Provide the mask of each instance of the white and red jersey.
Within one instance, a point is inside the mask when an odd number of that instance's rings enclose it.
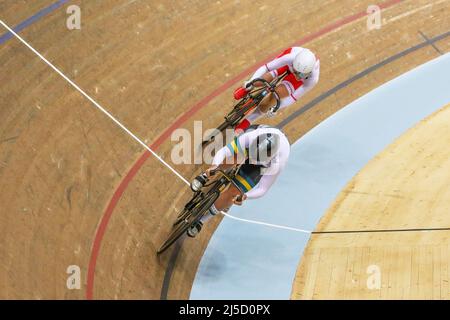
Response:
[[[294,59],[301,50],[305,49],[301,47],[291,47],[282,52],[282,53],[273,60],[260,67],[254,74],[251,79],[260,78],[266,73],[269,72],[274,76],[280,75],[287,71],[288,73],[281,83],[285,86],[290,94],[290,96],[283,99],[280,108],[283,108],[288,106],[295,102],[318,83],[320,72],[320,61],[318,58],[311,75],[308,79],[297,79],[294,74],[293,63]]]

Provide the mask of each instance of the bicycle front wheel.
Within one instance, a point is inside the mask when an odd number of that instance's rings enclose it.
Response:
[[[206,212],[214,203],[220,195],[219,191],[215,191],[210,193],[192,209],[186,214],[184,220],[179,222],[178,223],[169,235],[167,239],[161,246],[157,252],[157,254],[160,254],[166,250],[182,236],[192,225],[200,220]]]

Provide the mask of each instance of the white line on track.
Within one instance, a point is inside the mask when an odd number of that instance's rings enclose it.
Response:
[[[293,231],[302,233],[311,234],[311,231],[301,229],[285,226],[278,225],[262,222],[251,220],[234,217],[235,216],[229,215],[229,214],[222,211],[221,213],[225,216],[230,218],[236,220],[249,223],[267,226],[270,227],[279,229],[283,229]]]
[[[129,135],[146,149],[162,163],[186,184],[189,185],[191,184],[173,168],[158,155],[149,147],[142,141],[120,122],[98,103],[86,93],[77,85],[65,75],[23,39],[12,29],[1,20],[0,19],[0,23],[11,33],[25,45],[49,66],[91,102]]]
[[[180,174],[165,161],[148,146],[120,122],[104,108],[86,93],[76,84],[71,80],[36,50],[22,38],[12,29],[5,23],[0,19],[0,24],[4,26],[4,27],[27,47],[56,72],[71,85],[92,103],[96,107],[111,119],[115,123],[136,141],[140,144],[171,171],[180,179],[186,184],[189,185],[191,184]],[[288,230],[305,233],[311,233],[311,231],[304,230],[257,221],[238,218],[226,213],[224,213],[225,216],[238,221],[254,224],[267,226],[269,227]]]

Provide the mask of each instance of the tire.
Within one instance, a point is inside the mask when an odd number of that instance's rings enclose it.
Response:
[[[219,196],[221,194],[217,191],[208,194],[206,198],[199,202],[195,208],[188,212],[184,221],[180,221],[177,225],[172,231],[165,242],[161,246],[157,252],[157,254],[161,254],[166,250],[174,243],[184,234],[185,234],[189,227],[201,219],[206,211],[212,206]]]
[[[194,196],[185,206],[181,212],[177,217],[174,223],[173,222],[173,227],[175,227],[177,225],[187,217],[190,212],[190,209],[188,208],[195,208],[196,204],[203,200],[201,198],[201,193],[196,193]]]
[[[242,99],[234,106],[232,111],[227,115],[229,115],[233,112],[240,109],[248,100],[247,98],[244,98]]]
[[[223,133],[224,130],[235,127],[242,118],[243,118],[242,107],[248,100],[249,99],[243,99],[237,103],[233,108],[233,110],[228,113],[226,117],[226,121],[222,123],[219,127],[215,129],[222,133]],[[213,141],[213,140],[217,134],[216,134],[209,136],[206,140],[202,141],[202,148],[206,146]],[[231,119],[233,120],[228,120]]]
[[[186,218],[189,214],[189,210],[184,209],[181,213],[177,218],[173,224],[173,227],[175,227]]]
[[[230,127],[234,127],[244,118],[244,114],[241,112],[240,111],[242,110],[240,110],[234,115],[233,115],[232,119],[230,121]]]
[[[241,108],[237,110],[233,110],[227,117],[230,125],[231,127],[235,127],[245,116],[248,110],[252,109],[256,109],[259,105],[261,101],[257,98],[255,98],[252,103]]]
[[[221,133],[222,133],[228,128],[232,127],[232,126],[229,121],[225,121],[215,129]],[[213,141],[216,136],[217,136],[217,132],[216,134],[212,135],[209,136],[206,140],[202,141],[202,147],[204,147]]]

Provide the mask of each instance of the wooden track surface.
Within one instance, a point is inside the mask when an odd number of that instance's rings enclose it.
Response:
[[[395,230],[391,232],[370,233],[364,232],[313,235],[306,249],[294,283],[292,298],[301,299],[449,299],[450,229],[450,190],[449,186],[450,174],[450,104],[418,124],[403,135],[370,162],[342,191],[317,227],[317,232],[340,230]],[[377,266],[380,277],[380,287],[367,285],[368,278],[373,279],[373,269],[369,266]],[[419,231],[400,231],[406,229],[423,229]],[[447,230],[429,230],[437,228],[447,228]]]
[[[82,10],[82,30],[69,31],[65,26],[65,7],[50,14],[21,32],[24,38],[119,119],[140,138],[150,144],[187,109],[253,64],[340,19],[365,11],[373,1],[340,0],[302,1],[185,1],[73,0]],[[62,298],[85,299],[88,267],[92,261],[92,249],[99,225],[115,191],[144,150],[14,38],[0,46],[0,182],[0,232],[2,240],[0,246],[0,298]],[[190,194],[186,187],[155,159],[149,158],[126,187],[106,226],[96,261],[93,297],[98,299],[115,298],[159,299],[171,252],[159,259],[153,254],[169,230],[170,223]],[[303,100],[268,123],[278,123],[309,101],[365,69],[397,53],[423,42],[419,29],[430,38],[450,30],[449,1],[407,0],[382,11],[386,22],[380,30],[367,31],[365,18],[361,18],[305,44],[321,56],[321,79],[319,85]],[[285,127],[289,140],[294,141],[314,126],[350,102],[387,81],[439,55],[432,46],[426,46],[362,78],[329,97]],[[218,220],[208,225],[197,240],[185,242],[176,261],[168,292],[168,298],[187,298],[199,261]],[[10,25],[16,25],[55,0],[25,1],[5,0],[0,5],[0,18]],[[191,130],[193,120],[203,120],[204,128],[217,125],[232,102],[230,88],[217,96],[182,126]],[[66,290],[66,267],[74,264],[80,266],[83,278],[81,290]],[[189,180],[201,169],[198,165],[179,165],[175,167]],[[166,140],[157,151],[169,162],[172,143]],[[450,49],[450,42],[448,37],[436,44],[444,53]]]

